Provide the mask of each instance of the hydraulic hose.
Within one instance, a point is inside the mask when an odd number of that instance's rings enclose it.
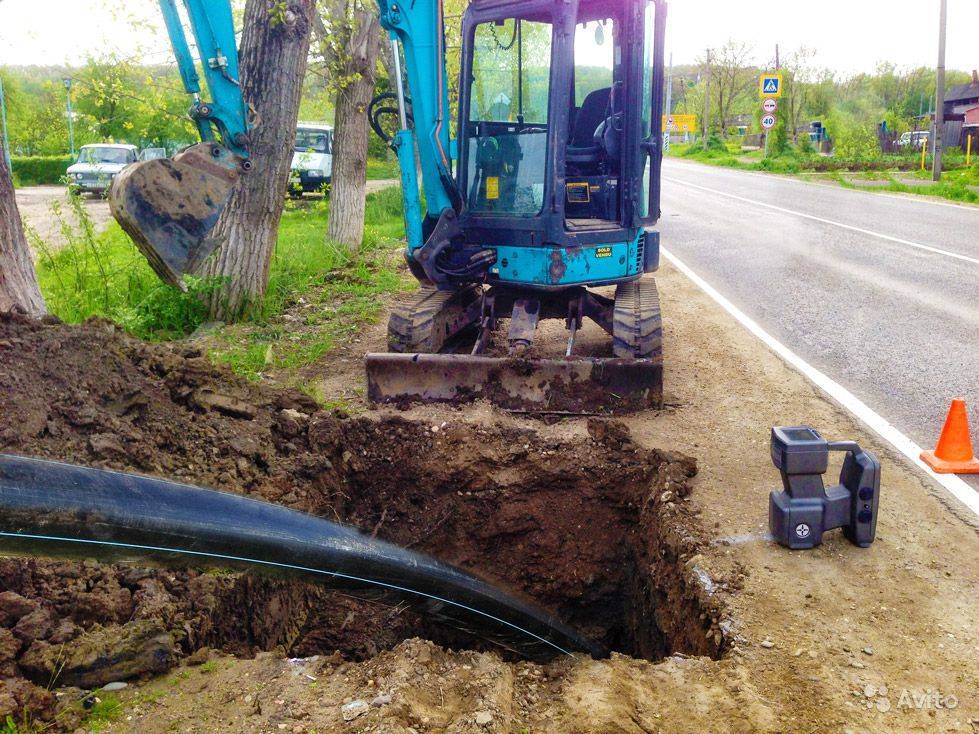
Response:
[[[326,581],[332,588],[385,592],[412,605],[418,612],[533,660],[542,661],[580,651],[599,658],[608,654],[601,646],[581,636],[542,609],[513,597],[488,583],[430,557],[361,534],[355,529],[259,500],[133,474],[95,469],[45,460],[0,454],[0,550],[36,556],[122,560],[140,559],[182,566],[242,567]]]

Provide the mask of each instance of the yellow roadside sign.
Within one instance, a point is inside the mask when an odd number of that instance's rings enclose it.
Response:
[[[781,73],[766,73],[759,76],[759,97],[763,99],[768,98],[778,98],[782,96],[783,84],[783,77]]]
[[[663,130],[672,133],[678,133],[695,132],[697,129],[697,115],[693,114],[673,114],[668,119],[666,115],[663,116]]]

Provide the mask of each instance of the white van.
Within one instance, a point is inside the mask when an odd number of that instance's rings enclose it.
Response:
[[[91,144],[80,147],[77,162],[68,167],[67,176],[69,183],[81,192],[104,194],[109,187],[114,176],[128,165],[138,160],[138,149],[135,145],[115,144]]]
[[[332,172],[332,158],[333,128],[329,125],[317,123],[298,123],[290,174],[290,194],[298,196],[305,192],[319,191],[331,182]]]

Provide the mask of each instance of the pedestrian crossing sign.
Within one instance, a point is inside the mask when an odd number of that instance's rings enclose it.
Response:
[[[759,86],[759,96],[762,98],[781,98],[783,85],[782,75],[777,73],[768,73],[760,75]]]

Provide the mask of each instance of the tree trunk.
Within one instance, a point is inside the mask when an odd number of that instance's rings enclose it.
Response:
[[[367,109],[374,92],[376,76],[376,66],[381,40],[380,26],[376,13],[365,9],[353,10],[352,26],[346,57],[343,61],[340,78],[346,82],[338,89],[335,110],[335,123],[330,211],[327,238],[355,251],[359,248],[363,237],[366,189],[366,172],[369,128],[367,120]]]
[[[216,254],[203,263],[200,276],[224,278],[222,285],[209,295],[209,309],[212,318],[228,321],[237,320],[264,297],[285,196],[309,45],[313,0],[246,0],[240,61],[241,85],[246,104],[254,111],[257,121],[250,133],[251,171],[243,174],[214,230],[220,244]]]
[[[0,144],[0,312],[7,312],[16,309],[36,317],[46,314],[46,305],[38,285],[33,264],[16,203],[11,174],[7,168],[2,144]]]

